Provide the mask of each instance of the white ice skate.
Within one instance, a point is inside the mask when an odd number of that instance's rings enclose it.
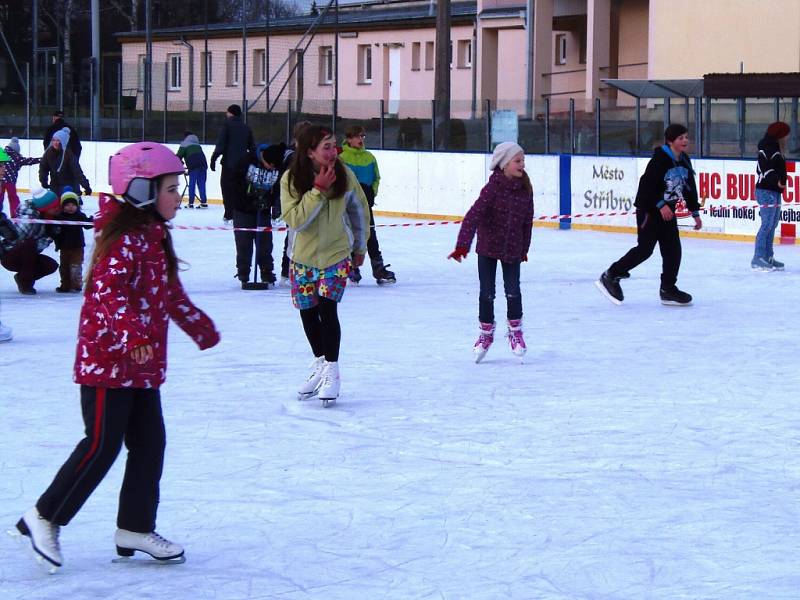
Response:
[[[60,549],[59,539],[60,527],[51,523],[39,515],[38,510],[34,507],[27,511],[15,526],[21,535],[29,537],[34,551],[42,558],[51,569],[51,573],[62,566],[63,560]]]
[[[321,383],[319,389],[319,397],[322,402],[323,407],[328,407],[335,403],[339,395],[340,383],[340,377],[339,373],[338,362],[329,362],[325,361],[321,379]]]
[[[325,362],[323,355],[315,358],[313,362],[310,365],[311,372],[306,380],[298,390],[298,400],[306,400],[316,395],[319,389],[322,377],[322,373]]]
[[[522,361],[527,349],[523,335],[521,319],[510,319],[508,322],[508,338],[511,350]]]
[[[117,553],[121,558],[116,559],[112,562],[127,562],[133,558],[135,551],[146,553],[154,559],[163,563],[172,563],[179,564],[185,562],[184,550],[182,546],[164,538],[156,532],[144,533],[139,533],[117,528],[115,535],[115,541]]]
[[[495,323],[479,323],[479,329],[480,335],[473,347],[473,351],[475,355],[475,362],[480,363],[483,359],[494,341]]]

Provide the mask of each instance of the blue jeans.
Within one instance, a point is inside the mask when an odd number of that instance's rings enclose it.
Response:
[[[509,320],[522,318],[522,306],[520,286],[520,262],[506,263],[494,258],[478,255],[478,267],[480,287],[479,300],[479,321],[483,323],[494,323],[494,306],[497,263],[500,262],[503,275],[504,287],[507,303],[507,316]]]
[[[189,196],[189,204],[193,206],[195,197],[195,187],[197,186],[199,193],[201,204],[205,205],[207,203],[206,190],[206,185],[207,173],[206,169],[197,169],[189,171],[189,182],[188,186]]]
[[[756,236],[755,249],[753,260],[761,258],[767,260],[773,257],[773,244],[776,227],[780,219],[780,213],[781,193],[773,191],[760,189],[756,189],[756,200],[759,205],[776,205],[768,208],[760,208],[759,212],[761,220],[761,224]]]

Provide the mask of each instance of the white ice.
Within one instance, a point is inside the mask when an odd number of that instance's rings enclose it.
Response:
[[[311,356],[288,290],[241,291],[235,278],[231,232],[176,230],[177,253],[191,265],[181,277],[193,300],[216,321],[224,341],[203,353],[176,327],[171,333],[168,381],[163,390],[168,444],[158,523],[160,533],[185,545],[188,561],[180,566],[113,565],[115,519],[123,456],[61,537],[65,566],[49,576],[31,559],[29,548],[4,535],[0,541],[0,598],[341,599],[532,599],[799,598],[800,590],[798,507],[800,419],[797,404],[797,308],[800,302],[800,254],[796,247],[775,247],[788,269],[782,273],[751,273],[749,243],[684,238],[679,286],[696,296],[692,308],[663,307],[658,300],[659,253],[623,281],[626,302],[618,308],[602,297],[592,283],[602,270],[634,243],[634,235],[535,228],[530,261],[521,268],[528,355],[521,365],[500,337],[481,365],[474,364],[470,350],[477,334],[477,271],[474,253],[461,265],[444,258],[453,249],[457,226],[378,229],[381,248],[399,278],[396,287],[377,288],[367,269],[361,287],[347,289],[342,305],[342,395],[334,409],[294,399]],[[0,346],[0,461],[0,522],[8,530],[36,500],[83,434],[77,390],[71,376],[80,295],[56,295],[57,274],[39,282],[37,297],[18,296],[10,274],[0,270],[1,319],[14,329],[15,341]],[[221,225],[221,208],[179,212],[176,224]],[[502,329],[506,304],[498,278],[497,321]]]

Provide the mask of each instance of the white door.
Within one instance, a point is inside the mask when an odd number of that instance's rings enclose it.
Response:
[[[389,47],[389,93],[388,112],[395,115],[399,112],[400,96],[400,69],[401,47]]]

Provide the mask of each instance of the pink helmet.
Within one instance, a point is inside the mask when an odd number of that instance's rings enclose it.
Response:
[[[139,142],[124,147],[109,158],[109,180],[113,193],[121,196],[136,208],[142,208],[155,202],[157,194],[155,179],[163,175],[184,173],[183,164],[177,155],[161,144],[153,142]]]

